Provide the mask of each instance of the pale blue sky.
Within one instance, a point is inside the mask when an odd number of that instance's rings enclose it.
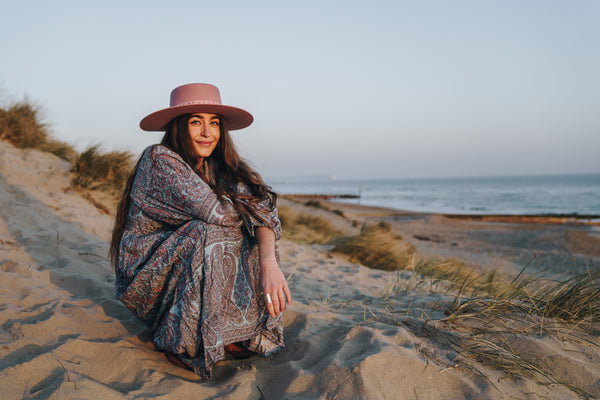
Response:
[[[81,148],[94,143],[103,143],[107,149],[123,148],[138,153],[161,136],[140,131],[138,121],[148,113],[168,106],[169,92],[177,85],[193,82],[208,82],[219,86],[224,103],[245,108],[255,116],[255,123],[247,129],[232,133],[241,153],[267,177],[321,175],[342,178],[386,178],[600,172],[600,1],[381,1],[361,2],[335,1],[106,1],[0,1],[0,89],[5,100],[27,97],[41,104],[55,136]]]

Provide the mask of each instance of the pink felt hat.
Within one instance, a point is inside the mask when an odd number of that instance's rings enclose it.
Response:
[[[217,114],[221,116],[225,122],[225,127],[229,130],[235,130],[242,129],[250,125],[253,121],[253,116],[245,110],[238,108],[222,104],[219,90],[215,85],[200,83],[193,83],[180,86],[176,88],[171,92],[170,101],[170,107],[151,113],[141,120],[140,125],[141,129],[148,131],[165,131],[168,123],[174,118],[184,114],[199,113],[206,113]]]

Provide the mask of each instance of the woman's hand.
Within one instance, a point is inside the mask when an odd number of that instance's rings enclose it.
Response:
[[[262,256],[260,261],[261,271],[261,286],[264,295],[269,294],[272,302],[266,304],[268,310],[271,317],[275,317],[285,310],[285,305],[291,303],[291,295],[284,276],[274,256],[263,259]]]
[[[272,303],[268,303],[266,298],[265,300],[267,308],[271,317],[279,316],[285,309],[286,303],[291,304],[291,295],[285,278],[277,262],[275,254],[275,244],[274,233],[270,228],[264,227],[256,227],[255,231],[259,246],[259,252],[261,273],[260,280],[261,287],[264,295],[269,294]]]

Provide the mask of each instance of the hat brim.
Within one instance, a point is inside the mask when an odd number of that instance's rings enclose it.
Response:
[[[169,122],[174,118],[184,114],[203,113],[207,113],[216,114],[222,117],[225,122],[225,127],[229,130],[237,130],[245,128],[252,124],[253,120],[253,116],[245,110],[230,106],[215,104],[191,104],[166,108],[155,112],[148,115],[140,121],[140,129],[147,131],[165,131]]]

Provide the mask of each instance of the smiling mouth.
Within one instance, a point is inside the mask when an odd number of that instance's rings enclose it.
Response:
[[[196,145],[197,144],[201,146],[208,146],[212,145],[213,142],[211,141],[196,141]]]

